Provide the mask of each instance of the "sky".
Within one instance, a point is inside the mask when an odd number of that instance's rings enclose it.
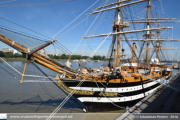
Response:
[[[24,4],[45,3],[49,2],[64,1],[62,0],[0,0],[0,17],[11,21],[32,30],[49,37],[44,39],[57,39],[59,43],[60,43],[68,49],[76,54],[80,54],[89,55],[99,46],[105,37],[99,37],[95,39],[90,39],[82,40],[82,38],[85,34],[88,35],[107,33],[112,33],[112,23],[114,19],[114,10],[111,10],[110,12],[92,15],[89,17],[76,27],[74,29],[73,27],[86,18],[88,13],[92,12],[92,10],[101,5],[105,0],[100,0],[93,6],[85,12],[84,11],[96,2],[98,0],[74,0],[67,2],[57,4],[37,6],[18,6]],[[180,20],[180,15],[179,13],[180,9],[179,4],[180,6],[180,0],[160,0],[163,2],[160,2],[156,0],[152,0],[152,4],[154,5],[154,12],[156,7],[156,12],[160,13],[162,17],[167,17],[176,18],[176,20]],[[37,36],[44,37],[40,35],[28,30],[6,21],[4,19],[0,19],[0,25],[8,27],[15,29]],[[108,51],[111,41],[109,36],[107,39],[94,55],[106,55]],[[176,39],[180,39],[180,31],[179,24],[175,23],[174,25],[168,23],[163,26],[170,26],[175,27],[170,32],[170,36]],[[146,3],[140,3],[139,5],[133,6],[137,14],[135,15],[142,17],[140,16],[146,13],[142,11],[146,8]],[[58,53],[62,54],[62,52],[56,48],[54,49],[52,45],[46,48],[47,53]],[[4,47],[9,47],[1,42],[0,45],[0,51]],[[180,46],[177,44],[168,44],[174,47],[178,48]],[[103,17],[103,19],[96,31],[96,27]],[[115,0],[109,0],[107,4],[117,1]],[[123,43],[123,48],[128,49],[128,46]],[[66,26],[73,21],[73,20],[78,17],[74,22],[67,27]],[[90,29],[90,27],[93,22],[98,15],[97,19],[94,23]],[[81,40],[81,42],[75,51],[75,48]],[[175,55],[177,50],[171,53]],[[133,29],[132,25],[131,28],[124,30],[129,30]],[[73,29],[66,33],[65,32],[72,28]],[[16,7],[12,6],[14,5],[19,5]],[[78,16],[84,12],[79,18]],[[137,28],[140,28],[144,25],[142,25]],[[162,3],[163,9],[161,7],[161,3]],[[61,32],[57,34],[60,30]],[[7,5],[9,6],[2,6]],[[134,13],[134,11],[131,12]]]

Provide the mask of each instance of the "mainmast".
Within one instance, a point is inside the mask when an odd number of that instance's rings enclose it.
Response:
[[[161,42],[159,41],[160,37],[160,30],[158,30],[157,33],[157,39],[158,41],[156,45],[157,47],[158,48],[161,46]],[[156,59],[160,60],[159,59],[159,48],[158,50],[157,48],[156,55]],[[160,27],[160,23],[158,23],[158,27]],[[160,16],[159,15],[159,17],[160,17]]]

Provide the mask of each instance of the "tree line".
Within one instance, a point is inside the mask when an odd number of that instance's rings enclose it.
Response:
[[[24,54],[20,54],[16,53],[14,54],[11,52],[6,52],[0,51],[0,57],[11,58],[26,58],[26,55]]]
[[[11,52],[6,52],[0,51],[0,57],[11,58],[26,58],[26,54],[17,54],[19,53],[14,54]],[[63,54],[60,56],[59,56],[48,54],[48,56],[52,59],[69,59],[70,55]],[[72,55],[71,57],[71,61],[72,60],[78,59],[77,60],[83,59],[87,59],[88,57],[88,56],[74,55]],[[96,55],[92,57],[90,57],[90,60],[105,60],[105,56]]]
[[[69,59],[70,55],[63,54],[60,56],[59,56],[48,54],[48,56],[52,59]],[[77,60],[83,59],[87,59],[88,57],[88,56],[74,55],[72,55],[71,57],[71,61],[72,60],[78,59]],[[90,60],[105,60],[105,56],[96,55],[92,57],[90,57]]]

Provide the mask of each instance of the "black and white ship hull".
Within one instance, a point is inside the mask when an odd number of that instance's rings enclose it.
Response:
[[[129,107],[134,105],[148,95],[157,89],[157,88],[161,85],[157,82],[147,80],[142,82],[122,83],[108,83],[110,84],[94,82],[89,81],[85,81],[80,87],[75,87],[80,83],[77,81],[65,82],[65,83],[69,88],[77,90],[94,91],[96,92],[92,95],[74,95],[74,97],[75,97],[83,103],[86,108],[86,111],[89,112],[107,111],[111,111],[118,110],[127,106],[129,106]],[[98,93],[102,91],[109,92],[118,92],[118,97],[107,97],[103,95],[100,97]],[[160,82],[160,79],[158,79],[156,80]]]

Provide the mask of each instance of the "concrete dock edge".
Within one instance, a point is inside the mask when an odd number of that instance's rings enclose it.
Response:
[[[126,112],[119,116],[116,120],[132,120],[136,118],[136,114],[145,113],[167,113],[171,112],[171,108],[172,110],[174,105],[179,92],[176,91],[170,88],[166,87],[162,85],[157,89],[157,90],[147,96],[142,100],[132,107],[131,108],[127,108]],[[175,76],[170,79],[170,85],[177,87],[176,84],[177,86],[180,82],[180,72],[178,72]]]

